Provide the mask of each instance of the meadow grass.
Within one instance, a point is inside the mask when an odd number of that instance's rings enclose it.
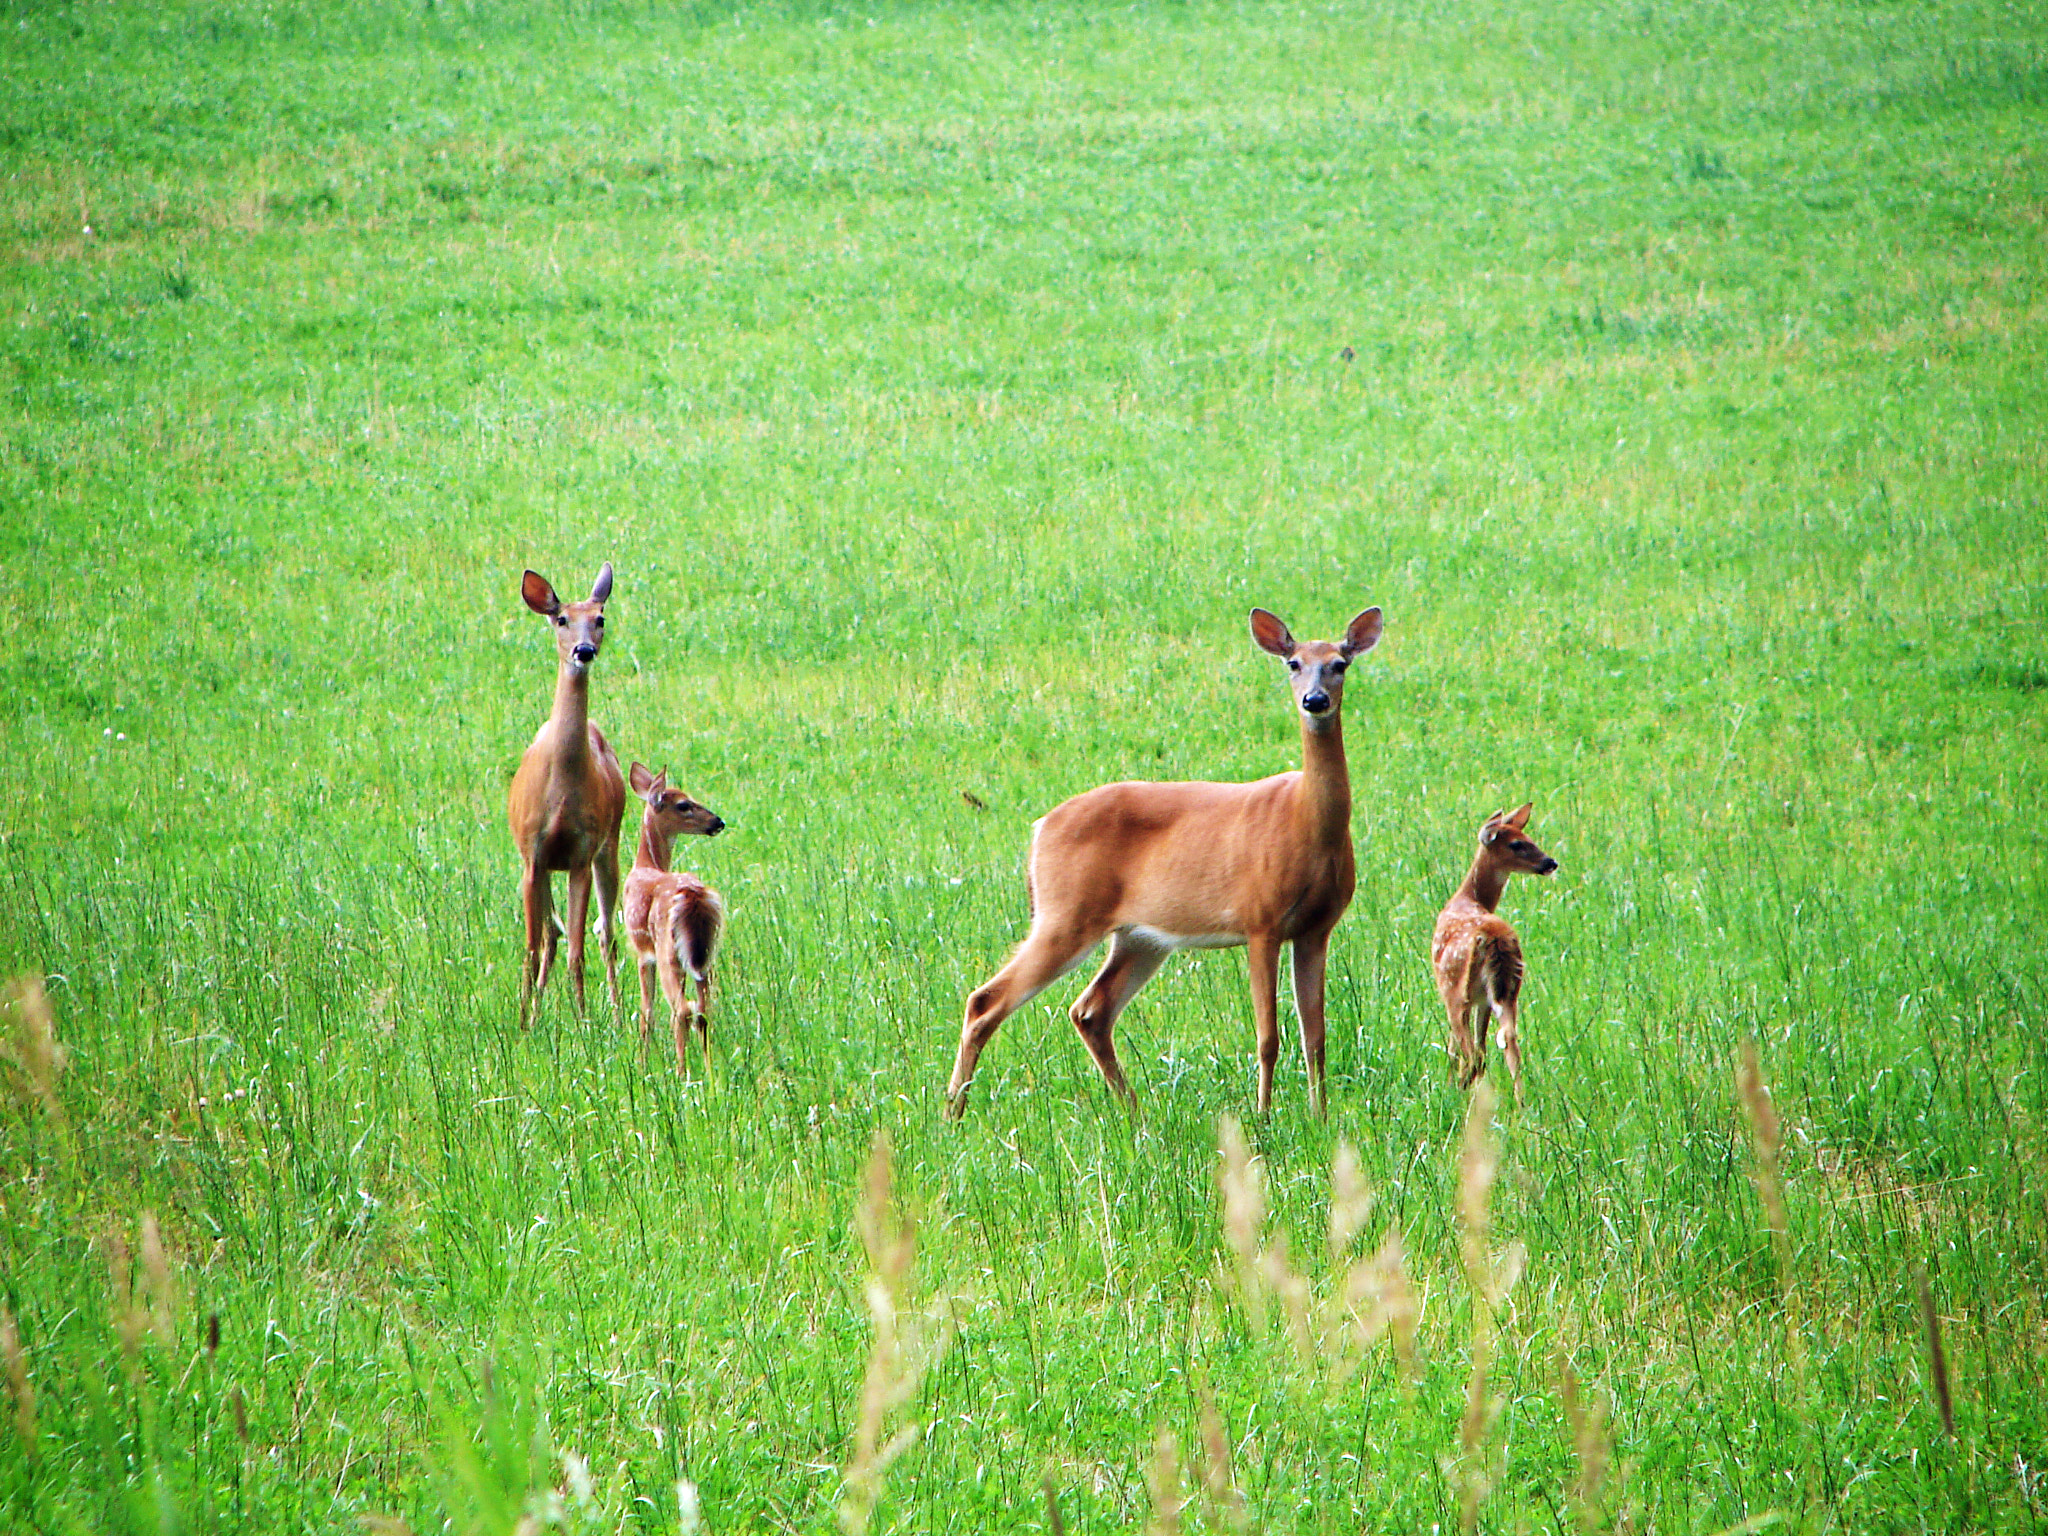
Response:
[[[1995,4],[629,5],[167,3],[0,7],[0,670],[13,771],[0,787],[0,973],[43,977],[62,1072],[21,1002],[1,1069],[1,1524],[31,1530],[635,1529],[952,1531],[1166,1529],[1178,1451],[1191,1527],[1330,1530],[2027,1530],[2048,1521],[2040,831],[2048,772],[2047,23]],[[1310,1119],[1297,1048],[1256,1121],[1242,959],[1182,959],[1139,996],[1120,1032],[1143,1114],[1116,1108],[1062,1016],[1079,976],[1022,1010],[989,1048],[965,1122],[939,1121],[962,1002],[1024,931],[1021,853],[1035,816],[1110,778],[1257,778],[1299,760],[1284,687],[1244,629],[1255,602],[1319,637],[1378,602],[1389,626],[1346,697],[1361,889],[1331,951],[1331,1118]],[[684,1083],[606,1002],[517,1029],[519,919],[504,789],[548,702],[553,649],[516,594],[524,566],[577,593],[606,558],[619,568],[593,718],[732,824],[686,857],[729,901],[712,1079]],[[1486,813],[1527,800],[1560,875],[1508,895],[1527,950],[1528,1102],[1468,1134],[1428,970],[1428,935]],[[1222,1116],[1239,1116],[1290,1275],[1318,1299],[1395,1235],[1417,1308],[1413,1370],[1383,1338],[1346,1375],[1303,1355],[1235,1271],[1218,1182]],[[860,1419],[878,1315],[855,1217],[878,1130],[916,1246],[886,1293],[946,1343],[885,1427]],[[1478,1300],[1460,1167],[1497,1146],[1485,1244],[1527,1256],[1503,1297]],[[1374,1192],[1349,1249],[1325,1241],[1340,1144]],[[906,1423],[918,1433],[871,1482],[854,1452]]]

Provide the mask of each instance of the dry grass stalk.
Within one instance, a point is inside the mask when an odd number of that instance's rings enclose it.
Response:
[[[66,1052],[55,1036],[54,1019],[40,976],[26,975],[8,982],[0,996],[0,1007],[11,1020],[4,1036],[5,1055],[21,1073],[24,1103],[39,1102],[48,1116],[62,1126],[65,1120],[57,1084],[67,1064]]]
[[[26,1353],[20,1339],[16,1319],[6,1307],[0,1305],[0,1366],[3,1366],[13,1407],[15,1430],[29,1461],[36,1460],[38,1443],[35,1394],[28,1375]]]
[[[1753,1038],[1743,1042],[1736,1073],[1738,1092],[1748,1116],[1757,1163],[1754,1177],[1772,1234],[1779,1273],[1781,1294],[1789,1301],[1792,1275],[1792,1256],[1781,1166],[1782,1125],[1761,1066],[1758,1048]]]
[[[1259,1277],[1265,1288],[1279,1302],[1282,1322],[1297,1359],[1304,1370],[1314,1372],[1321,1357],[1321,1341],[1317,1334],[1314,1297],[1309,1281],[1290,1265],[1285,1234],[1275,1234],[1259,1257]]]
[[[1238,1295],[1255,1329],[1264,1330],[1265,1300],[1260,1257],[1267,1210],[1262,1165],[1252,1157],[1238,1121],[1227,1114],[1219,1121],[1219,1149],[1222,1160],[1219,1176],[1223,1205],[1223,1232],[1235,1258]]]
[[[1156,1437],[1153,1455],[1147,1471],[1147,1486],[1150,1503],[1150,1511],[1144,1528],[1145,1536],[1179,1536],[1184,1503],[1178,1441],[1171,1431],[1161,1428]]]
[[[1794,1264],[1781,1160],[1783,1140],[1782,1125],[1761,1065],[1759,1051],[1754,1039],[1744,1039],[1736,1071],[1737,1090],[1749,1120],[1756,1162],[1754,1178],[1771,1232],[1788,1350],[1796,1370],[1804,1377],[1806,1361],[1803,1337],[1795,1324],[1792,1309]]]
[[[1499,1170],[1499,1152],[1490,1129],[1497,1099],[1490,1084],[1482,1078],[1470,1092],[1461,1156],[1458,1208],[1463,1264],[1474,1291],[1471,1365],[1459,1437],[1459,1452],[1449,1467],[1459,1488],[1461,1530],[1469,1533],[1477,1530],[1479,1506],[1492,1485],[1486,1450],[1502,1404],[1490,1391],[1489,1372],[1496,1328],[1495,1313],[1521,1273],[1526,1255],[1518,1241],[1496,1262],[1490,1251],[1490,1195]]]
[[[1404,1245],[1399,1231],[1391,1231],[1373,1254],[1350,1265],[1342,1292],[1342,1308],[1353,1329],[1351,1356],[1359,1361],[1383,1335],[1391,1334],[1393,1349],[1405,1379],[1412,1384],[1420,1375],[1415,1336],[1420,1306],[1406,1267]]]
[[[105,1245],[109,1268],[111,1301],[110,1317],[120,1343],[124,1361],[131,1370],[137,1364],[141,1339],[149,1324],[147,1311],[135,1302],[132,1286],[130,1249],[123,1233],[115,1232],[108,1236]]]
[[[1254,1330],[1263,1332],[1275,1304],[1299,1363],[1327,1386],[1341,1385],[1355,1375],[1371,1347],[1391,1330],[1397,1355],[1407,1376],[1414,1377],[1414,1332],[1418,1308],[1399,1234],[1392,1231],[1372,1255],[1351,1260],[1350,1250],[1367,1223],[1375,1202],[1354,1148],[1340,1143],[1332,1166],[1329,1242],[1332,1279],[1320,1304],[1311,1281],[1293,1266],[1284,1235],[1264,1236],[1267,1209],[1263,1170],[1250,1152],[1237,1121],[1225,1115],[1218,1126],[1224,1235],[1235,1261],[1235,1288]]]
[[[1207,1383],[1198,1385],[1198,1402],[1201,1455],[1200,1479],[1212,1526],[1231,1532],[1248,1532],[1252,1524],[1249,1508],[1235,1482],[1230,1445],[1221,1417]]]
[[[870,1265],[865,1294],[875,1336],[863,1382],[851,1456],[845,1470],[839,1523],[848,1536],[863,1536],[877,1504],[888,1466],[919,1437],[919,1426],[910,1423],[883,1438],[894,1415],[914,1397],[926,1371],[945,1346],[945,1331],[932,1316],[904,1312],[915,1254],[915,1224],[896,1210],[893,1197],[891,1148],[886,1132],[876,1131],[855,1219]]]
[[[1612,1458],[1612,1445],[1608,1430],[1609,1407],[1604,1393],[1587,1394],[1567,1358],[1560,1358],[1559,1363],[1564,1407],[1572,1436],[1578,1470],[1567,1492],[1568,1503],[1578,1524],[1589,1534],[1600,1529],[1606,1478]]]
[[[1925,1340],[1928,1353],[1930,1377],[1943,1427],[1951,1440],[1956,1439],[1956,1432],[1950,1381],[1938,1316],[1928,1275],[1924,1265],[1915,1265],[1916,1277]]]
[[[140,1221],[140,1254],[149,1327],[159,1344],[169,1348],[175,1341],[175,1287],[154,1212],[143,1211]]]
[[[1370,1216],[1375,1203],[1375,1196],[1365,1176],[1357,1152],[1348,1142],[1340,1142],[1332,1166],[1329,1224],[1329,1250],[1332,1267],[1342,1264]]]
[[[1066,1529],[1058,1500],[1057,1488],[1052,1474],[1048,1472],[1043,1480],[1043,1488],[1047,1509],[1047,1530],[1050,1536],[1065,1536]]]

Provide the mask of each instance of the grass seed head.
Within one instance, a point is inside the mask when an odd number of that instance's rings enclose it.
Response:
[[[140,1223],[140,1248],[149,1327],[159,1343],[167,1347],[175,1342],[175,1288],[159,1227],[153,1212],[144,1211]]]
[[[1260,1258],[1267,1209],[1262,1165],[1253,1157],[1236,1118],[1226,1115],[1219,1119],[1219,1182],[1222,1196],[1224,1237],[1235,1258],[1239,1295],[1255,1328],[1264,1327],[1264,1290]]]
[[[1340,1142],[1332,1166],[1329,1223],[1329,1241],[1332,1264],[1341,1263],[1370,1217],[1375,1201],[1374,1194],[1364,1175],[1358,1154],[1348,1142]]]
[[[1568,1491],[1569,1504],[1579,1525],[1588,1533],[1599,1531],[1606,1478],[1613,1454],[1608,1428],[1609,1409],[1604,1393],[1586,1393],[1567,1357],[1559,1360],[1563,1404],[1572,1437],[1577,1470]]]
[[[1781,1168],[1782,1124],[1763,1070],[1754,1038],[1744,1040],[1736,1070],[1737,1091],[1749,1121],[1756,1160],[1754,1179],[1770,1229],[1778,1267],[1781,1296],[1789,1298],[1792,1281],[1792,1259],[1788,1211]]]
[[[55,1034],[53,1013],[40,977],[26,974],[7,983],[0,995],[0,1008],[9,1019],[4,1049],[21,1074],[24,1102],[38,1102],[53,1120],[62,1123],[64,1116],[57,1086],[69,1058]]]
[[[1145,1530],[1146,1536],[1179,1536],[1184,1503],[1178,1441],[1171,1431],[1161,1427],[1156,1437],[1152,1457],[1146,1474],[1150,1508]]]
[[[1198,1409],[1201,1455],[1201,1484],[1209,1509],[1211,1524],[1229,1532],[1245,1532],[1251,1528],[1250,1513],[1243,1495],[1235,1483],[1232,1454],[1227,1433],[1210,1388],[1203,1382],[1198,1385]]]
[[[1925,1265],[1916,1265],[1915,1269],[1925,1345],[1927,1350],[1930,1380],[1943,1427],[1949,1439],[1954,1440],[1956,1436],[1953,1402],[1939,1319]]]
[[[839,1523],[848,1536],[863,1536],[878,1502],[888,1466],[920,1436],[917,1424],[905,1425],[884,1440],[893,1415],[914,1398],[927,1369],[945,1347],[946,1333],[934,1317],[906,1309],[905,1302],[915,1257],[915,1225],[894,1206],[891,1144],[885,1131],[877,1130],[867,1163],[855,1219],[871,1268],[864,1290],[873,1330],[873,1342],[862,1384],[850,1457],[844,1473]]]
[[[16,1319],[10,1310],[0,1305],[0,1366],[4,1371],[13,1408],[16,1433],[29,1460],[36,1460],[38,1443],[35,1394],[28,1375],[26,1353],[20,1339]]]

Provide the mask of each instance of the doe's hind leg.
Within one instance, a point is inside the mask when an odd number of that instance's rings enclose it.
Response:
[[[960,1043],[946,1093],[946,1117],[957,1118],[964,1112],[966,1097],[980,1054],[1006,1018],[1075,965],[1100,938],[1102,933],[1047,932],[1034,927],[1009,961],[967,999]]]
[[[1114,934],[1104,964],[1069,1010],[1070,1018],[1112,1092],[1129,1107],[1136,1107],[1136,1097],[1122,1070],[1114,1047],[1113,1030],[1117,1018],[1135,994],[1157,971],[1172,951],[1134,939],[1128,930]]]

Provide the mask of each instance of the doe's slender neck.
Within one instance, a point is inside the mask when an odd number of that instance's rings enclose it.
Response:
[[[574,762],[586,757],[589,751],[587,732],[589,691],[589,674],[587,669],[579,672],[564,664],[559,669],[549,718],[555,728],[553,746],[557,762]]]
[[[1340,715],[1333,714],[1320,726],[1305,714],[1302,719],[1303,776],[1302,781],[1302,810],[1309,818],[1325,826],[1342,828],[1348,833],[1351,802]]]

